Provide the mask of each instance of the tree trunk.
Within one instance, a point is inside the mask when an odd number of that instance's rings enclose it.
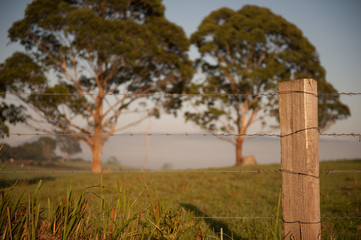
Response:
[[[104,141],[102,141],[103,128],[102,124],[103,118],[102,112],[103,112],[104,90],[104,86],[103,86],[99,83],[103,81],[97,78],[97,84],[99,88],[98,96],[97,97],[95,102],[96,102],[95,112],[94,119],[94,134],[92,138],[92,144],[91,146],[93,158],[92,165],[92,173],[98,174],[102,172],[101,165],[101,158]]]
[[[236,143],[236,166],[241,166],[243,164],[242,153],[243,142],[244,142],[243,136],[241,136],[237,138]]]
[[[100,140],[100,138],[99,136],[95,136],[92,147],[91,147],[93,159],[92,162],[92,173],[96,173],[95,174],[101,173],[102,169],[101,168],[101,158],[103,145]]]

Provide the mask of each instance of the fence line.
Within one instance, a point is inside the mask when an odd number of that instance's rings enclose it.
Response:
[[[109,93],[105,95],[110,96],[127,96],[132,97],[130,96],[149,97],[153,96],[164,97],[220,97],[224,96],[241,97],[257,97],[274,96],[283,94],[300,93],[304,93],[313,95],[317,97],[320,96],[342,96],[340,95],[352,96],[361,95],[361,92],[346,92],[324,93],[320,92],[316,94],[300,91],[285,91],[281,92],[274,92],[254,94],[242,93]],[[97,96],[99,93],[80,93],[76,92],[66,93],[42,92],[0,92],[0,95],[30,95],[53,96],[73,96],[77,95],[88,96]]]
[[[139,132],[131,133],[114,133],[109,136],[190,136],[207,137],[211,136],[218,137],[231,137],[235,136],[235,137],[239,136],[250,137],[277,137],[281,138],[287,136],[298,133],[299,131],[285,135],[277,134],[258,133],[254,134],[232,134],[202,133],[146,133]],[[82,133],[83,134],[60,133],[55,133],[33,132],[27,133],[9,133],[9,135],[14,136],[79,136],[77,135],[86,136],[102,136],[102,135]],[[361,137],[361,133],[320,133],[319,136],[324,136],[343,137],[341,136]],[[309,128],[312,129],[314,128]]]
[[[361,92],[346,92],[324,93],[320,92],[316,94],[300,91],[284,91],[282,92],[274,92],[253,94],[249,93],[109,93],[105,95],[110,96],[128,96],[149,97],[153,96],[162,97],[222,97],[226,96],[237,97],[261,97],[274,96],[282,94],[301,93],[305,93],[313,95],[317,97],[320,96],[339,96],[343,95],[348,96],[352,96],[361,95]],[[97,96],[97,93],[79,93],[75,92],[67,93],[40,92],[39,92],[0,92],[0,95],[30,95],[53,96],[73,96],[77,95],[88,96]]]
[[[207,217],[194,217],[192,218],[199,219],[243,219],[277,219],[277,218],[276,216],[213,216],[215,217],[209,216],[205,216]],[[361,216],[323,216],[320,218],[325,219],[361,219]],[[308,224],[312,224],[321,223],[319,222],[298,222],[300,221],[291,222],[285,221],[283,217],[278,217],[278,218],[284,222],[289,223],[295,223]]]
[[[204,173],[202,174],[213,173],[228,173],[251,174],[277,174],[285,172],[292,174],[300,175],[304,175],[316,178],[319,178],[320,176],[309,175],[304,173],[293,172],[288,170],[281,169],[269,170],[260,169],[256,170],[213,170],[172,170],[168,170],[164,171],[160,170],[158,171],[134,170],[118,170],[106,172],[102,174],[119,173],[138,173],[157,174],[161,173],[166,174],[173,173],[188,173],[190,174],[195,173],[199,174]],[[83,170],[0,170],[0,173],[75,173],[92,173],[91,171]],[[349,170],[322,170],[318,172],[323,175],[342,174],[352,174],[361,173],[361,170],[347,169]]]
[[[343,95],[350,96],[361,95],[361,92],[354,92],[318,93],[317,94],[303,91],[284,91],[282,92],[273,92],[257,94],[237,94],[215,93],[191,94],[184,93],[180,94],[176,93],[149,93],[143,94],[131,93],[109,93],[108,96],[118,96],[116,95],[126,96],[151,97],[149,96],[168,97],[215,97],[219,96],[246,97],[255,97],[274,96],[283,94],[300,93],[312,95],[316,97],[321,96],[339,96]],[[280,138],[296,134],[301,131],[312,129],[320,130],[317,128],[307,128],[309,129],[304,129],[284,135],[278,134],[264,134],[260,133],[256,134],[228,134],[206,133],[125,133],[111,134],[111,136],[210,136],[223,137],[236,136],[259,137],[278,137]],[[276,174],[283,173],[299,175],[319,179],[320,175],[318,176],[300,172],[296,172],[285,169],[269,170],[258,169],[258,170],[249,171],[233,170],[211,171],[194,171],[190,170],[186,171],[127,171],[123,170],[119,171],[111,171],[111,173],[194,173],[249,173],[262,174],[271,173]],[[4,95],[8,94],[13,95],[19,95],[24,94],[33,95],[52,96],[93,95],[99,95],[96,93],[87,93],[83,94],[75,93],[57,93],[35,92],[0,92],[0,95]],[[193,218],[206,219],[278,219],[274,216],[206,216],[202,217],[195,217]],[[278,217],[285,223],[314,224],[320,224],[323,219],[327,220],[336,219],[361,219],[361,216],[323,216],[320,221],[312,222],[290,221],[292,222],[287,221],[282,217]],[[0,170],[0,173],[91,173],[91,171],[80,171],[78,170],[72,171],[4,171]],[[319,171],[319,174],[330,174],[361,173],[361,170],[356,170],[351,169],[347,170],[329,170]],[[361,133],[320,133],[319,136],[330,136],[337,137],[346,136],[359,137],[361,142]],[[36,133],[12,133],[8,135],[15,135],[19,136],[28,135],[71,135],[73,136],[77,134],[63,134],[59,133],[55,134],[34,132]],[[93,134],[80,134],[83,135],[96,136]]]

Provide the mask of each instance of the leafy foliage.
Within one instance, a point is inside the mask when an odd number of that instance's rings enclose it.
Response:
[[[25,107],[21,105],[17,106],[13,104],[8,104],[2,101],[0,104],[0,137],[9,136],[9,128],[8,124],[16,125],[16,123],[25,122],[26,118],[28,117],[25,113]],[[24,64],[19,68],[19,71],[11,71],[3,74],[4,67],[5,69],[5,64],[0,64],[0,73],[1,71],[0,78],[0,98],[6,98],[6,92],[9,86],[14,85],[14,82],[10,81],[13,79],[18,79],[20,73],[24,73],[24,69],[27,69],[26,59],[22,59]],[[8,61],[7,64],[14,64],[14,62]],[[29,75],[25,76],[29,78]]]
[[[256,120],[259,115],[263,117],[269,115],[278,117],[277,96],[260,97],[260,94],[275,91],[278,82],[303,78],[312,78],[318,81],[319,91],[323,93],[335,93],[336,91],[330,83],[326,82],[324,69],[321,65],[315,48],[302,33],[298,27],[272,12],[266,8],[248,5],[237,11],[226,8],[222,8],[213,12],[203,20],[197,31],[191,35],[191,42],[198,47],[201,56],[196,62],[196,66],[206,75],[202,81],[195,82],[190,86],[188,91],[192,93],[212,93],[235,94],[244,93],[250,96],[229,95],[217,98],[206,96],[195,100],[191,103],[197,107],[197,111],[186,112],[186,119],[194,122],[203,128],[212,131],[220,131],[233,134],[244,134],[252,123]],[[319,96],[319,126],[322,130],[337,120],[345,118],[350,115],[348,107],[340,102],[339,96]],[[239,149],[243,141],[240,137],[234,141]]]
[[[26,118],[26,116],[24,113],[25,108],[22,106],[16,106],[13,104],[8,105],[4,102],[0,103],[0,137],[4,137],[5,135],[9,136],[9,126],[6,124],[9,123],[14,125],[17,123],[21,122],[25,122]]]

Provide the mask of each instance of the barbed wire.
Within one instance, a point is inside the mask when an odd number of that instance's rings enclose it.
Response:
[[[207,137],[211,136],[218,137],[236,137],[240,136],[247,137],[283,137],[295,134],[299,132],[305,130],[300,130],[293,133],[283,135],[279,134],[257,133],[253,134],[245,134],[215,133],[196,133],[192,132],[188,133],[186,132],[182,133],[178,132],[170,133],[145,133],[141,132],[127,133],[118,133],[110,134],[110,136],[184,136]],[[37,132],[21,133],[9,133],[10,136],[103,136],[100,134],[93,134],[83,133],[79,134],[65,133],[51,133]],[[355,137],[361,137],[361,133],[320,133],[319,135],[321,136],[344,137],[348,136]],[[313,127],[309,129],[314,129]]]
[[[251,174],[278,174],[284,172],[291,174],[308,176],[318,178],[320,177],[304,173],[294,172],[288,170],[280,169],[269,170],[265,169],[258,169],[256,170],[115,170],[111,170],[102,172],[102,174],[119,173],[129,174],[130,173],[135,173],[158,174],[160,173],[165,174],[173,173],[171,174],[184,173],[192,174],[194,173],[198,174],[217,173],[228,173]],[[93,173],[89,170],[0,170],[0,173],[75,173],[79,173],[89,174]],[[334,174],[357,173],[361,173],[361,170],[347,169],[349,170],[323,170],[319,171],[320,174],[329,175]]]
[[[296,175],[301,176],[306,176],[311,177],[317,179],[321,178],[320,177],[320,175],[318,175],[318,176],[306,173],[301,172],[297,172],[285,169],[280,169],[280,171],[284,173]]]
[[[195,219],[238,219],[242,220],[247,219],[277,219],[277,217],[276,216],[206,216],[202,217],[200,216],[198,217],[192,217]],[[361,216],[322,216],[321,219],[331,220],[332,219],[361,219]],[[287,221],[282,217],[278,217],[278,219],[282,220],[285,223],[292,223],[311,224],[318,224],[322,222],[322,221],[309,222],[301,221]]]
[[[320,217],[323,219],[361,219],[361,216],[322,216],[324,217]]]
[[[257,97],[274,96],[282,94],[300,93],[304,93],[309,94],[316,96],[342,96],[340,95],[352,96],[361,95],[361,92],[344,92],[326,93],[320,92],[316,94],[302,91],[284,91],[280,92],[273,92],[253,94],[249,93],[165,93],[108,93],[105,95],[112,96],[129,96],[149,97],[153,96],[164,97],[222,97],[226,96],[239,97]],[[30,95],[53,96],[73,96],[77,95],[86,96],[97,96],[99,93],[83,93],[73,92],[67,93],[45,92],[0,92],[0,95]]]
[[[116,133],[109,135],[112,136],[205,136],[203,137],[211,136],[220,137],[241,136],[246,136],[251,137],[260,136],[279,137],[282,135],[278,134],[268,134],[264,133],[256,134],[227,134],[205,133],[181,133],[177,132],[171,133],[150,133],[137,132],[133,133]],[[76,136],[80,135],[85,136],[103,136],[100,134],[90,134],[84,133],[80,134],[62,133],[54,133],[34,132],[31,132],[27,133],[10,133],[9,135],[25,136],[28,135],[37,135],[39,136],[44,135],[65,136]]]
[[[210,216],[206,216],[204,217],[192,217],[195,219],[276,219],[276,217],[274,216],[213,216],[215,217]]]

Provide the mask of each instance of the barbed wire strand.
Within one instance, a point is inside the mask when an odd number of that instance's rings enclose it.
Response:
[[[212,217],[210,216],[206,216],[204,217],[192,217],[195,219],[276,219],[276,217],[274,216],[216,216]]]
[[[203,217],[192,217],[195,219],[242,219],[240,220],[247,219],[276,219],[278,218],[275,216],[205,216]],[[325,219],[329,220],[334,219],[361,219],[361,216],[322,216],[321,219]],[[321,221],[309,222],[301,221],[295,220],[297,221],[287,221],[282,218],[284,217],[279,217],[278,219],[282,220],[285,223],[292,223],[311,224],[317,224],[321,223]]]
[[[281,169],[269,170],[259,169],[257,170],[164,170],[166,171],[161,170],[157,171],[158,170],[118,170],[112,171],[114,170],[105,171],[101,174],[120,173],[139,173],[156,174],[163,173],[165,174],[170,173],[174,174],[181,173],[186,173],[190,174],[195,173],[199,174],[202,173],[206,174],[209,173],[228,173],[251,174],[278,174],[284,172],[297,175],[301,175],[317,178],[321,177],[308,174],[286,170]],[[92,174],[91,170],[0,170],[0,173],[79,173]],[[323,170],[319,171],[320,174],[329,175],[334,174],[357,173],[361,173],[361,170],[347,169],[349,170]]]
[[[274,96],[282,94],[300,93],[304,93],[309,94],[316,96],[342,96],[340,95],[352,96],[361,95],[361,92],[346,92],[324,93],[320,92],[316,94],[302,91],[284,91],[280,92],[273,92],[253,94],[243,93],[108,93],[107,96],[129,96],[129,97],[133,96],[148,97],[152,96],[165,97],[216,97],[220,96],[247,97],[255,97]],[[30,95],[53,96],[73,96],[77,95],[86,96],[95,96],[99,94],[95,93],[79,93],[75,92],[67,93],[45,92],[0,92],[0,95]]]
[[[281,169],[280,171],[285,173],[290,174],[301,176],[305,176],[312,177],[316,179],[319,179],[320,177],[320,175],[316,176],[316,175],[309,174],[300,172],[296,172],[289,170],[285,169]]]
[[[250,137],[283,137],[291,135],[298,133],[305,130],[300,130],[293,133],[283,135],[279,134],[255,133],[257,134],[232,134],[202,133],[181,133],[177,132],[171,133],[144,133],[140,132],[130,133],[114,133],[109,136],[192,136],[207,137],[211,136],[218,137],[231,137],[235,136],[235,137],[239,136]],[[16,133],[9,133],[10,136],[80,136],[103,136],[100,134],[92,134],[84,133],[80,134],[64,133],[52,133],[36,132],[22,133],[18,132]],[[354,137],[361,137],[361,133],[322,133],[318,136],[343,137],[349,136]]]

